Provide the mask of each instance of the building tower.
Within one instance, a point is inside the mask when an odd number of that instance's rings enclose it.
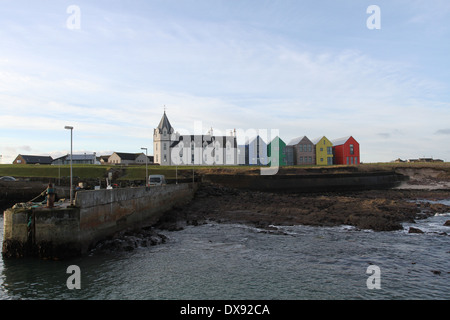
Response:
[[[154,163],[157,163],[161,165],[171,165],[171,154],[170,149],[172,141],[172,137],[174,130],[169,121],[166,115],[165,110],[163,116],[157,128],[154,130],[153,141]]]

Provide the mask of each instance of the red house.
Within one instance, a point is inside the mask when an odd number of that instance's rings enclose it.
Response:
[[[331,141],[333,145],[333,154],[334,164],[352,165],[356,164],[360,164],[360,152],[359,143],[351,136]]]

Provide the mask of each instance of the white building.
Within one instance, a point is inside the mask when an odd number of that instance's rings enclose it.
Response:
[[[108,162],[110,164],[120,164],[124,165],[137,164],[145,164],[147,160],[149,162],[147,163],[152,163],[150,156],[146,161],[146,155],[143,153],[128,153],[114,152],[110,157],[109,155]]]
[[[154,162],[163,165],[234,165],[238,164],[237,151],[237,143],[235,134],[228,136],[214,136],[212,130],[207,135],[180,135],[171,125],[164,110],[163,116],[158,126],[154,131],[153,140]]]

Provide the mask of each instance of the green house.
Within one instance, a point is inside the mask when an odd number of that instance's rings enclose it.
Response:
[[[286,146],[285,142],[280,138],[277,135],[267,146],[267,154],[270,166],[283,166],[287,165],[285,152]],[[274,156],[274,158],[272,158],[272,153]]]

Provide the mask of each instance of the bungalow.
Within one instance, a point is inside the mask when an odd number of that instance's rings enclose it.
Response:
[[[292,153],[293,161],[292,161],[294,165],[311,165],[315,164],[315,156],[316,158],[313,142],[305,136],[299,137],[293,139],[287,144],[287,148],[290,147],[292,148],[291,152],[287,149],[287,154]]]
[[[40,165],[41,164],[47,165],[51,165],[53,160],[51,156],[45,156],[27,155],[23,155],[19,154],[15,159],[12,164],[36,164]]]
[[[342,164],[347,165],[360,164],[360,152],[359,143],[351,136],[342,138],[331,141],[333,145],[333,150],[334,164]]]
[[[72,160],[72,164],[100,164],[100,162],[98,161],[95,153],[91,154],[83,153],[85,154],[72,154]],[[66,155],[58,158],[54,160],[53,160],[52,164],[55,165],[67,165],[71,163],[71,154]]]
[[[146,155],[143,153],[126,153],[114,152],[108,159],[108,163],[113,164],[123,164],[127,165],[132,164],[145,164],[147,160],[149,164],[153,163],[153,159],[149,158],[150,159],[146,160]]]
[[[332,165],[333,163],[333,153],[332,144],[324,135],[323,137],[314,139],[312,141],[315,147],[315,152],[316,164],[319,165]]]

